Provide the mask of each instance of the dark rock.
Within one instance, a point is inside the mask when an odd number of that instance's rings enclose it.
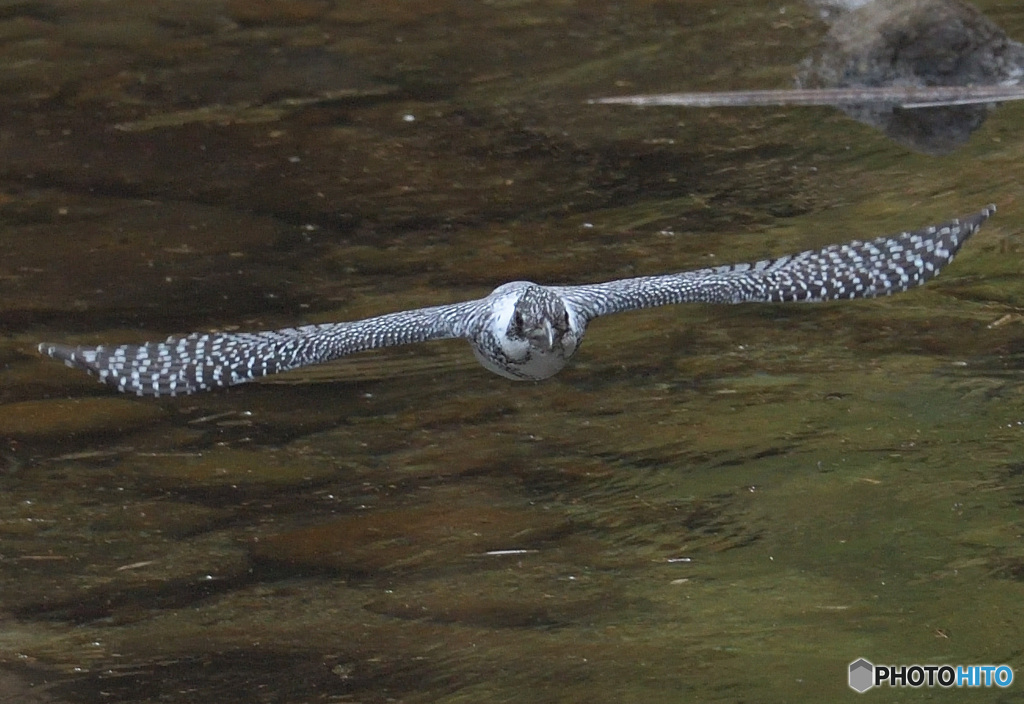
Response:
[[[912,86],[916,87],[986,85],[1018,82],[1024,73],[1024,45],[1009,38],[1003,30],[972,6],[955,0],[875,0],[837,17],[818,53],[803,62],[796,80],[801,88]],[[839,106],[849,116],[874,127],[905,146],[927,154],[943,155],[966,143],[972,133],[981,126],[995,105],[983,104],[907,109],[892,105],[864,104]]]

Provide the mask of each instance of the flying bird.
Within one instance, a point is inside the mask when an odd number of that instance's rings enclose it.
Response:
[[[556,374],[578,350],[589,323],[602,315],[680,303],[812,302],[875,297],[901,292],[926,282],[950,262],[967,239],[997,210],[992,204],[978,212],[937,226],[864,241],[855,241],[754,263],[728,265],[667,275],[638,277],[587,285],[547,286],[525,281],[507,282],[482,299],[387,314],[362,320],[247,333],[194,333],[153,343],[90,347],[43,343],[37,347],[41,353],[98,376],[100,381],[126,392],[149,396],[187,394],[223,387],[368,350],[440,339],[467,338],[478,361],[487,369],[513,380],[543,380]]]

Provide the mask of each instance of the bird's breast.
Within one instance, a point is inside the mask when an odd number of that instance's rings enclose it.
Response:
[[[575,352],[578,345],[574,336],[567,335],[550,347],[533,345],[525,340],[516,340],[503,336],[486,335],[472,341],[474,354],[479,362],[487,369],[501,376],[515,380],[534,381],[546,379],[560,371]]]

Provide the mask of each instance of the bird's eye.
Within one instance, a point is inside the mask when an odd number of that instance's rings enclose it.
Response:
[[[522,329],[525,323],[522,313],[516,310],[514,317],[514,322],[517,328]]]

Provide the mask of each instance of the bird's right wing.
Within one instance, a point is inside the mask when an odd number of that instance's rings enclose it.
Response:
[[[39,352],[64,362],[67,366],[85,370],[120,391],[151,396],[186,394],[242,383],[267,375],[328,361],[361,351],[434,340],[468,336],[486,310],[484,299],[461,303],[399,312],[357,321],[314,325],[270,331],[247,333],[199,333],[169,338],[163,342],[115,346],[77,347],[48,343],[38,345]]]
[[[962,245],[997,210],[993,204],[976,213],[936,226],[866,241],[856,241],[749,264],[737,264],[667,275],[632,278],[591,285],[552,287],[588,319],[617,312],[688,302],[717,303],[821,301],[873,297],[897,293],[921,284],[934,276],[951,261]]]

